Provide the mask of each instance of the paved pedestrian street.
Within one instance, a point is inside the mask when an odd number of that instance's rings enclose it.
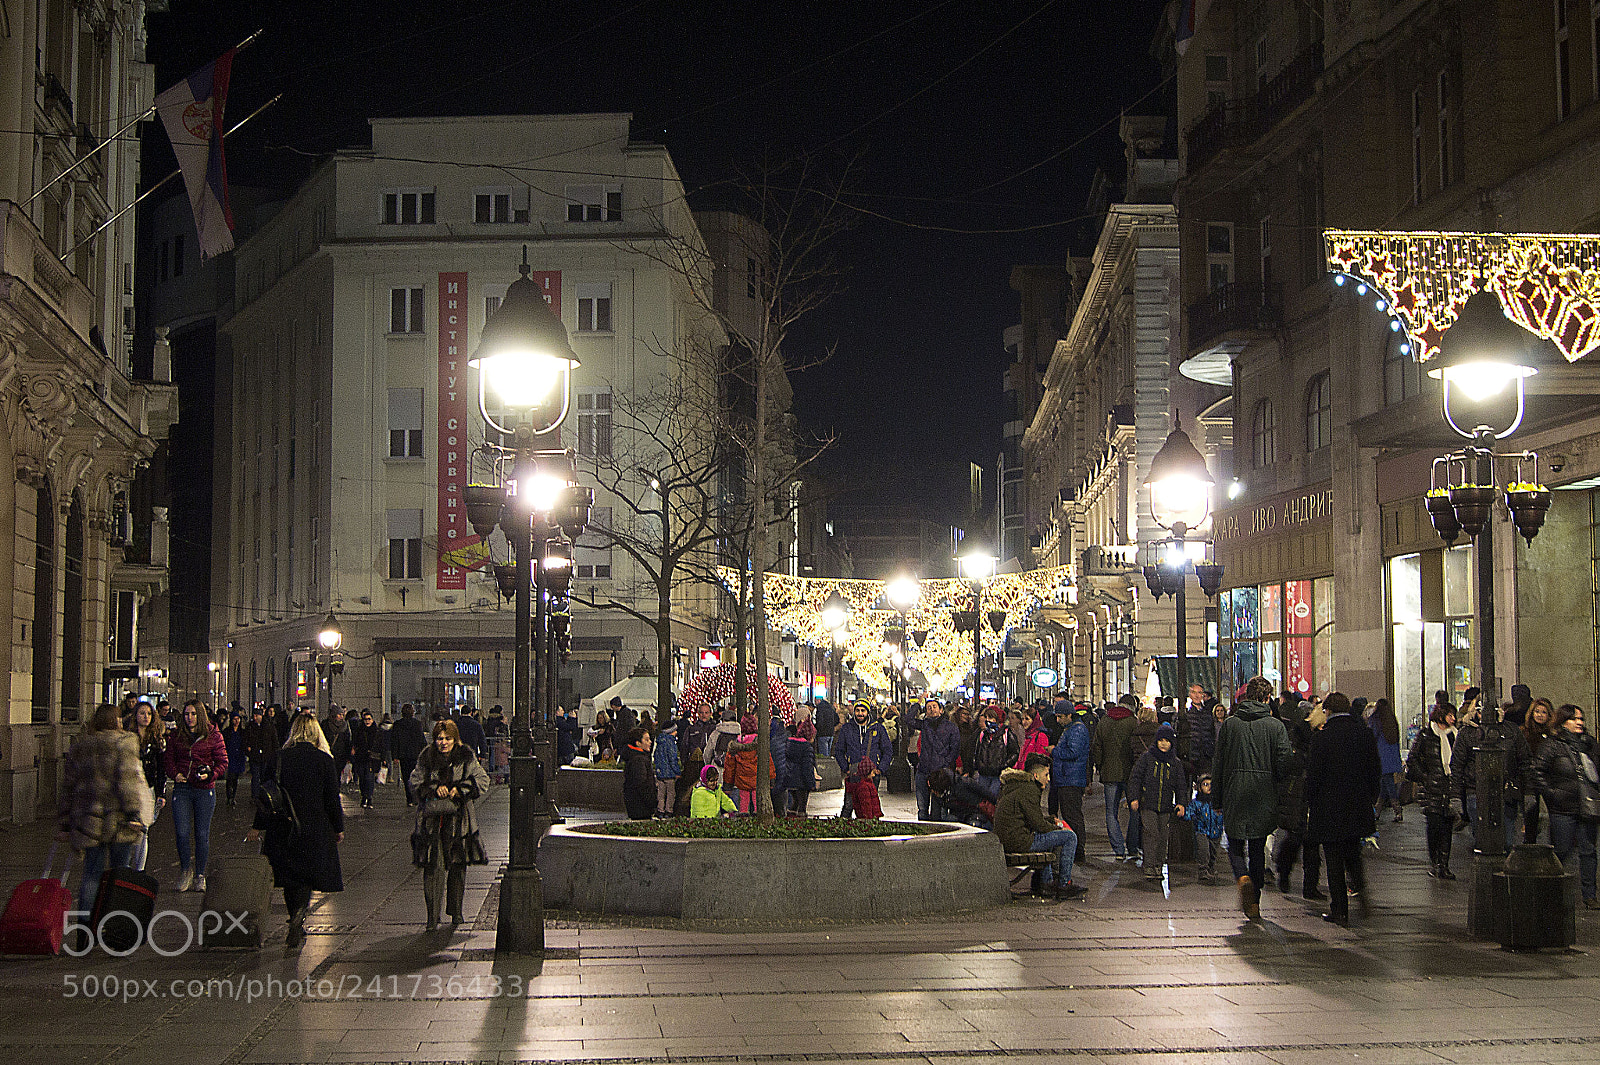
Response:
[[[1139,869],[1107,861],[1102,823],[1076,876],[1091,892],[1075,904],[1019,900],[998,909],[918,921],[822,925],[786,923],[730,929],[551,918],[544,964],[494,961],[494,881],[506,849],[506,794],[496,788],[482,816],[493,864],[468,871],[467,922],[458,932],[425,933],[420,880],[409,863],[409,819],[397,789],[389,787],[371,812],[351,808],[343,859],[347,890],[315,899],[303,950],[285,953],[282,899],[275,894],[269,942],[260,952],[226,953],[180,949],[202,896],[170,892],[176,872],[169,817],[158,820],[149,866],[163,881],[155,941],[129,956],[0,960],[0,1060],[7,1065],[237,1065],[241,1063],[592,1060],[975,1062],[1006,1058],[1176,1065],[1418,1065],[1422,1063],[1600,1061],[1600,966],[1589,952],[1513,954],[1464,936],[1466,880],[1441,885],[1425,877],[1421,817],[1382,827],[1381,850],[1371,854],[1371,916],[1348,931],[1322,922],[1317,904],[1289,895],[1268,891],[1259,925],[1241,920],[1231,883],[1197,886],[1191,868],[1177,871],[1169,896],[1143,887]],[[0,830],[5,886],[38,874],[53,826],[38,824]],[[244,853],[245,803],[218,809],[212,853]],[[1580,947],[1596,943],[1596,922],[1580,910]],[[820,793],[812,810],[832,810],[839,793]],[[906,801],[886,795],[887,814],[905,816]],[[1470,844],[1457,835],[1458,870]]]

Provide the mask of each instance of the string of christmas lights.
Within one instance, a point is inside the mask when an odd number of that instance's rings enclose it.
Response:
[[[901,627],[901,614],[887,603],[885,581],[795,577],[770,571],[766,576],[766,616],[769,629],[792,634],[802,643],[825,648],[833,646],[833,635],[822,618],[822,607],[835,592],[848,604],[847,635],[840,656],[854,660],[853,672],[861,682],[875,689],[888,689],[894,648],[885,646],[885,631]],[[947,691],[962,682],[972,668],[972,634],[955,631],[954,613],[972,609],[971,585],[963,578],[921,579],[919,603],[905,613],[906,665],[923,673],[933,691]],[[1039,606],[1064,601],[1063,589],[1070,583],[1071,566],[1063,566],[995,576],[984,582],[979,619],[982,651],[990,657],[1000,653],[1012,628],[1028,626]],[[737,595],[741,572],[724,566],[718,570],[724,585]],[[988,614],[1002,610],[1006,617],[998,632],[989,624]],[[919,649],[910,634],[921,631],[928,633]]]
[[[1324,234],[1328,264],[1336,274],[1348,275],[1376,290],[1376,309],[1394,314],[1417,347],[1417,358],[1424,362],[1437,354],[1440,340],[1470,296],[1485,288],[1493,288],[1509,318],[1542,338],[1553,342],[1571,362],[1600,345],[1600,237],[1574,234],[1529,234],[1326,230]]]

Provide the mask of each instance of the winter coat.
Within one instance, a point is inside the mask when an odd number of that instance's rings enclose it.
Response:
[[[976,745],[981,729],[980,724],[970,720],[966,723],[957,725],[959,735],[958,754],[960,771],[964,773],[976,772],[977,761],[976,756]]]
[[[224,740],[230,775],[236,775],[243,772],[246,764],[245,753],[245,743],[242,728],[231,728],[220,730]]]
[[[1042,725],[1030,725],[1025,734],[1013,767],[1022,772],[1029,754],[1036,753],[1052,754],[1053,747],[1048,734]]]
[[[1385,741],[1382,735],[1382,727],[1375,713],[1367,722],[1369,729],[1374,735],[1376,745],[1379,752],[1381,772],[1385,775],[1402,772],[1404,768],[1399,739],[1392,743]]]
[[[1118,703],[1111,708],[1095,730],[1091,746],[1091,758],[1102,782],[1119,784],[1126,783],[1132,767],[1131,741],[1137,721],[1132,711]]]
[[[655,746],[653,757],[655,777],[659,780],[668,780],[676,778],[682,774],[682,765],[675,735],[662,735]]]
[[[262,851],[273,868],[276,886],[301,886],[324,892],[342,891],[343,885],[337,838],[346,826],[339,791],[338,772],[332,758],[312,743],[302,742],[285,747],[278,755],[277,782],[292,805],[300,826],[297,834],[291,827],[269,818],[264,810],[258,808],[253,826],[265,832]]]
[[[1160,723],[1159,719],[1155,722],[1140,722],[1135,717],[1136,722],[1129,735],[1128,756],[1130,771],[1133,763],[1153,744],[1155,735]]]
[[[1542,741],[1533,763],[1531,774],[1534,786],[1547,803],[1550,813],[1578,817],[1581,809],[1582,777],[1580,754],[1595,758],[1595,742],[1587,733],[1570,733],[1563,729]]]
[[[180,785],[186,784],[197,789],[213,789],[217,781],[226,777],[228,766],[226,744],[219,730],[212,726],[205,735],[191,740],[181,727],[168,734],[165,758],[165,769],[168,777]],[[202,784],[190,780],[191,771],[197,771],[210,769],[210,777]]]
[[[1185,807],[1184,819],[1193,823],[1197,831],[1209,839],[1215,841],[1220,839],[1224,828],[1223,816],[1207,799],[1196,796]]]
[[[831,752],[843,775],[864,758],[870,759],[880,775],[887,774],[893,755],[893,744],[887,731],[881,723],[869,721],[864,725],[858,725],[853,718],[838,727],[834,735]]]
[[[952,819],[969,824],[980,818],[986,819],[995,808],[993,799],[966,777],[955,777],[941,799],[947,820]]]
[[[979,774],[988,777],[997,777],[1002,770],[1014,765],[1021,746],[1019,741],[1004,722],[987,721],[981,726],[974,748],[975,768]]]
[[[387,760],[387,750],[386,739],[379,726],[375,723],[370,727],[359,721],[351,725],[351,762],[358,767],[368,766],[375,770]]]
[[[769,724],[769,746],[773,780],[776,786],[786,786],[781,783],[786,777],[789,735],[788,731],[780,715],[773,711]]]
[[[782,787],[788,790],[806,792],[814,790],[816,786],[816,753],[813,743],[799,736],[793,736],[786,740],[785,772],[778,778]]]
[[[394,757],[403,762],[414,762],[428,746],[428,740],[422,722],[414,717],[402,717],[394,723],[390,733],[390,750]]]
[[[126,826],[134,821],[147,828],[155,817],[154,798],[146,784],[140,760],[137,736],[119,728],[85,733],[73,743],[64,760],[64,778],[58,806],[59,829],[71,832],[73,847],[78,850],[113,843],[135,843],[143,832]]]
[[[1374,809],[1380,793],[1381,760],[1373,732],[1354,714],[1343,713],[1329,717],[1325,726],[1313,733],[1308,752],[1304,791],[1308,807],[1307,839],[1320,842],[1361,839],[1373,834],[1377,830]]]
[[[337,765],[341,767],[348,761],[350,749],[350,732],[348,720],[335,722],[331,716],[320,722],[326,740]]]
[[[757,738],[755,733],[739,736],[735,742],[729,744],[725,761],[725,777],[729,786],[742,790],[755,789],[758,785],[758,759],[756,745]]]
[[[279,741],[275,727],[264,715],[259,723],[252,721],[243,727],[244,754],[247,761],[258,768],[271,767],[275,762],[279,746]]]
[[[1441,740],[1433,725],[1429,723],[1420,730],[1411,748],[1406,761],[1405,778],[1415,784],[1417,800],[1427,813],[1438,815],[1449,812],[1454,794],[1448,766],[1443,761]],[[1460,738],[1455,729],[1448,729],[1453,743]]]
[[[458,742],[447,756],[431,744],[419,758],[409,780],[419,800],[418,829],[437,838],[446,848],[446,864],[482,864],[486,859],[480,845],[475,846],[478,828],[475,813],[476,804],[488,791],[490,783],[487,772],[469,748]],[[438,797],[436,791],[439,786],[458,789],[460,794],[455,803],[455,813],[431,817],[423,812],[429,799]]]
[[[471,750],[480,758],[484,757],[486,750],[486,738],[482,726],[475,717],[467,714],[460,714],[452,718],[456,724],[460,738],[460,742]],[[620,736],[625,743],[625,731]]]
[[[1189,797],[1189,784],[1184,764],[1175,747],[1164,755],[1153,743],[1140,757],[1131,771],[1128,780],[1128,800],[1139,802],[1139,811],[1170,812],[1177,806],[1186,804]]]
[[[1058,826],[1041,809],[1042,786],[1029,774],[1021,770],[1008,769],[1001,772],[1001,792],[994,818],[994,830],[1007,853],[1026,853],[1032,851],[1032,837],[1036,834],[1055,830]]]
[[[698,785],[692,790],[690,800],[690,818],[716,818],[722,812],[734,813],[737,808],[730,796],[725,793],[720,785],[713,790],[702,785]]]
[[[920,718],[915,725],[922,735],[916,774],[924,777],[941,768],[955,771],[960,745],[960,729],[947,713],[936,719]]]
[[[1266,838],[1276,827],[1279,789],[1285,779],[1293,753],[1284,725],[1271,716],[1264,702],[1245,701],[1238,704],[1220,732],[1212,768],[1214,793],[1224,814],[1224,824],[1230,839],[1244,840]]]
[[[1305,772],[1308,752],[1313,730],[1304,718],[1300,716],[1297,705],[1292,712],[1294,719],[1285,722],[1285,728],[1289,736],[1292,755],[1287,765],[1287,772],[1279,781],[1278,826],[1294,835],[1302,835],[1305,830],[1306,811]]]
[[[1087,787],[1089,780],[1089,769],[1091,753],[1091,739],[1090,730],[1084,715],[1076,715],[1063,733],[1052,754],[1052,785],[1056,787]]]
[[[631,797],[633,802],[642,803],[648,802],[650,809],[654,809],[657,795],[655,767],[652,752],[630,745],[622,748],[621,757],[623,764],[623,790],[625,798]]]
[[[167,780],[165,769],[165,749],[159,742],[152,740],[140,747],[139,754],[144,780],[155,798],[159,799],[163,797]]]
[[[813,720],[819,739],[833,736],[841,724],[840,714],[828,700],[817,700],[815,704]]]
[[[1186,705],[1183,716],[1187,726],[1187,737],[1189,742],[1187,762],[1198,773],[1209,769],[1214,756],[1216,735],[1215,722],[1213,713],[1214,701],[1206,700],[1200,706]]]
[[[710,720],[704,722],[696,720],[690,723],[681,733],[683,738],[680,747],[680,752],[686,763],[697,759],[703,762],[710,762],[708,746],[718,724],[714,721]],[[698,751],[699,755],[694,754]]]
[[[1532,755],[1521,729],[1502,723],[1500,747],[1503,753],[1505,801],[1519,802],[1526,780]],[[1453,785],[1459,790],[1464,789],[1469,793],[1474,793],[1477,785],[1476,770],[1477,745],[1481,742],[1483,731],[1482,726],[1474,724],[1459,729],[1452,753],[1451,777]]]

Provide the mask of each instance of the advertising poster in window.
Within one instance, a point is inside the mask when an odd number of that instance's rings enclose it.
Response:
[[[439,560],[436,585],[439,590],[463,590],[466,585],[467,560],[462,556],[476,539],[467,523],[462,491],[471,448],[468,443],[467,336],[467,275],[464,271],[438,274],[438,385],[437,394],[438,428],[436,452],[438,504],[438,544]]]

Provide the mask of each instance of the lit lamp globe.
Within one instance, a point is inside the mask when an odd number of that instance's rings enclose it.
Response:
[[[1440,341],[1438,355],[1428,363],[1428,376],[1441,381],[1444,418],[1457,433],[1469,439],[1475,434],[1456,423],[1452,409],[1452,392],[1473,404],[1481,404],[1503,394],[1508,387],[1516,386],[1516,409],[1508,427],[1494,434],[1499,439],[1510,435],[1521,423],[1525,405],[1525,379],[1538,373],[1541,364],[1549,362],[1549,345],[1505,316],[1499,298],[1487,288],[1472,295]]]
[[[1149,489],[1153,517],[1158,524],[1180,536],[1203,525],[1210,517],[1210,498],[1214,481],[1208,470],[1203,456],[1182,428],[1175,428],[1152,460],[1146,484]]]
[[[339,649],[342,644],[342,632],[334,613],[330,611],[318,635],[318,643],[325,651],[334,651]]]
[[[521,277],[511,284],[499,307],[485,323],[476,352],[468,364],[479,371],[479,409],[490,426],[503,433],[512,433],[513,427],[503,426],[491,415],[486,393],[492,392],[498,399],[498,407],[525,418],[547,405],[558,384],[579,364],[559,315],[546,301],[539,285],[530,279],[526,260],[519,266]],[[565,417],[565,400],[559,415],[535,434],[552,430]]]
[[[849,603],[835,590],[822,605],[820,612],[823,623],[828,630],[836,632],[844,626],[849,614]]]
[[[982,584],[994,575],[999,558],[983,544],[975,544],[959,557],[961,573],[968,581],[977,584]]]
[[[920,584],[916,578],[911,576],[901,576],[889,581],[885,590],[889,603],[895,610],[904,613],[915,607],[920,600],[921,593]]]

